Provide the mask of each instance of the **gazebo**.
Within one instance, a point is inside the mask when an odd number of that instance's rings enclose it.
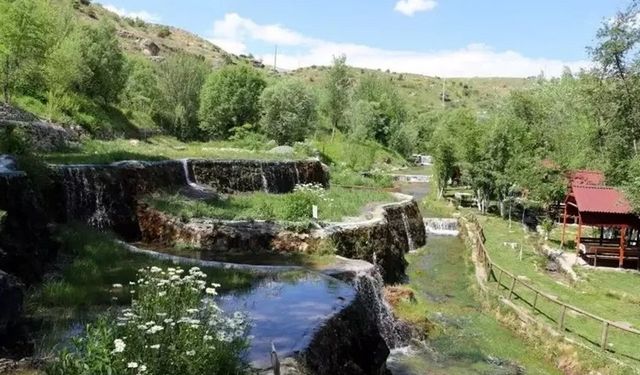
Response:
[[[600,185],[603,181],[601,173],[588,171],[590,173],[574,173],[571,177],[571,183],[568,194],[565,199],[563,218],[562,247],[565,241],[567,218],[571,216],[575,217],[578,227],[576,239],[576,252],[588,260],[592,259],[595,266],[599,260],[617,260],[618,266],[623,267],[625,260],[636,260],[640,269],[640,246],[639,238],[640,220],[633,210],[631,205],[622,192],[616,188]],[[584,226],[599,228],[599,237],[584,236]]]

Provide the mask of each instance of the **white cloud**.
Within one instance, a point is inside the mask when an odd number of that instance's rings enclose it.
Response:
[[[565,61],[554,59],[527,57],[513,50],[497,51],[485,44],[475,43],[459,49],[428,52],[395,50],[388,50],[355,43],[338,43],[309,37],[279,25],[262,25],[234,13],[227,15],[221,20],[215,22],[212,42],[233,53],[246,53],[248,49],[247,44],[251,42],[261,42],[270,48],[274,43],[283,46],[278,55],[278,68],[293,69],[315,65],[329,65],[333,56],[346,54],[349,65],[358,67],[445,77],[524,77],[537,75],[542,71],[548,76],[560,76],[563,70],[566,65],[575,71],[589,66],[589,61]],[[273,61],[273,52],[256,56],[264,61]]]
[[[110,4],[106,4],[108,5],[104,5],[104,8],[122,17],[137,18],[147,22],[155,23],[159,22],[161,19],[160,15],[154,14],[144,10],[136,11],[131,11],[123,8],[119,8]]]
[[[413,16],[416,12],[428,11],[433,10],[437,5],[437,1],[433,0],[401,0],[396,3],[394,10],[408,16]]]

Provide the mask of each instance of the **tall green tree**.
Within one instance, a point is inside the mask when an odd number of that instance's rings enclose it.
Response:
[[[351,79],[346,61],[346,55],[333,57],[333,64],[329,71],[324,90],[324,100],[322,104],[322,111],[328,119],[332,127],[332,133],[339,129],[344,130],[343,128],[346,111],[349,105],[350,97]]]
[[[201,129],[212,138],[225,138],[229,136],[231,129],[249,123],[256,123],[259,119],[260,113],[259,98],[266,86],[266,82],[260,71],[247,65],[241,65],[228,65],[210,74],[206,81],[202,90],[199,114]]]
[[[291,144],[297,141],[301,141],[314,130],[317,114],[316,105],[317,101],[315,96],[300,80],[286,80],[278,83],[265,89],[262,94],[260,100],[260,106],[262,110],[261,126],[266,135],[280,144]]]
[[[50,8],[45,0],[22,0],[8,1],[0,1],[0,84],[5,102],[9,102],[14,91],[22,84],[28,85],[39,78],[41,72],[40,67],[45,60],[46,54],[51,44],[51,20]]]
[[[83,60],[88,72],[85,78],[79,88],[82,93],[92,98],[100,99],[106,104],[110,104],[116,101],[125,86],[127,78],[126,61],[117,39],[115,27],[105,20],[100,22],[98,26],[84,26],[82,31],[83,37],[80,43],[83,56]]]
[[[198,111],[200,107],[200,94],[207,75],[211,72],[209,67],[203,59],[188,54],[175,54],[164,60],[157,69],[158,98],[155,102],[155,114],[156,122],[169,133],[182,140],[188,140],[198,138],[200,134]]]

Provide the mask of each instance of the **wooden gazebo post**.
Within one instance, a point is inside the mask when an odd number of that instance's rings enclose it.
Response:
[[[564,248],[565,238],[565,234],[567,222],[567,202],[565,199],[565,204],[563,212],[563,223],[561,241],[561,246],[562,250]]]
[[[580,212],[578,210],[578,228],[576,242],[576,255],[579,255],[581,241],[582,229],[582,216]]]
[[[619,267],[622,268],[624,263],[624,255],[625,251],[626,235],[627,225],[623,225],[622,227],[621,225],[620,238],[619,261]]]

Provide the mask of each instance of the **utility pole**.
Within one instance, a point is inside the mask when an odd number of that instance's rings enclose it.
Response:
[[[274,67],[273,65],[274,72],[277,72],[277,59],[278,47],[279,46],[275,45],[274,60]]]

